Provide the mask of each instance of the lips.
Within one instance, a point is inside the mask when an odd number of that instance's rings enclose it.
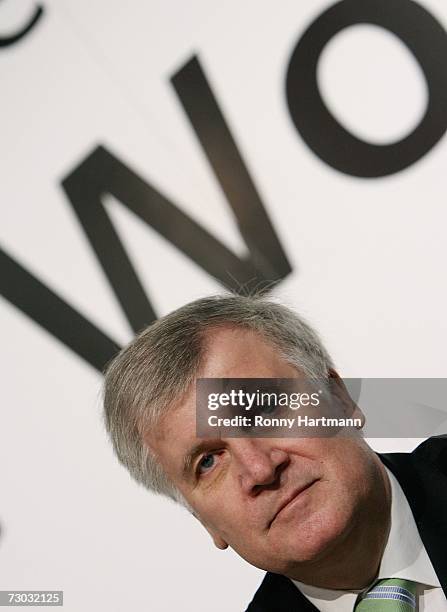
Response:
[[[289,494],[282,502],[279,506],[275,513],[273,517],[268,524],[268,529],[276,519],[281,512],[300,495],[305,491],[311,487],[318,479],[316,479],[301,487],[292,490]]]

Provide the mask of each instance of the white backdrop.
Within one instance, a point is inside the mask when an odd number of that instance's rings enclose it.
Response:
[[[335,170],[312,153],[294,127],[288,111],[285,92],[286,69],[293,49],[307,26],[332,3],[320,0],[270,2],[266,0],[190,1],[42,0],[43,14],[31,31],[14,45],[0,47],[0,192],[2,205],[1,248],[120,345],[133,335],[61,186],[61,181],[100,143],[236,253],[246,252],[224,194],[214,177],[169,80],[193,54],[197,53],[293,269],[274,292],[304,315],[319,329],[342,375],[354,377],[444,377],[447,295],[445,281],[447,194],[445,137],[417,162],[399,173],[373,179],[356,178]],[[231,553],[217,551],[199,525],[185,511],[137,487],[115,460],[101,424],[101,374],[5,299],[0,302],[2,350],[2,416],[0,434],[0,589],[64,589],[67,611],[242,611],[263,575]],[[321,56],[317,77],[328,107],[347,129],[368,142],[384,144],[400,139],[417,125],[427,104],[427,86],[418,63],[399,40],[383,28],[365,24],[346,29],[332,39]],[[193,299],[220,290],[219,284],[109,195],[105,204],[158,315]],[[3,0],[0,4],[0,39],[19,30],[36,8],[31,0]],[[440,0],[424,0],[420,3],[447,29],[447,5]],[[375,440],[379,450],[412,448],[414,440]]]

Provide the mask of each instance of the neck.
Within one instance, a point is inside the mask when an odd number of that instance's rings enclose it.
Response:
[[[371,497],[361,510],[355,523],[335,550],[331,550],[326,557],[287,574],[289,578],[314,586],[327,589],[355,591],[364,589],[372,583],[377,575],[390,530],[391,508],[391,489],[388,477],[383,465],[377,457],[377,479]]]

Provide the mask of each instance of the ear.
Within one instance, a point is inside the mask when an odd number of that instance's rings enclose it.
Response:
[[[361,429],[365,423],[365,416],[356,403],[352,399],[345,385],[343,380],[334,369],[330,369],[328,373],[329,375],[329,382],[332,396],[337,400],[344,413],[347,418],[352,418],[361,419]]]
[[[224,550],[228,547],[228,543],[212,528],[207,525],[197,514],[193,513],[193,515],[203,526],[207,530],[213,541],[215,546],[220,550]]]

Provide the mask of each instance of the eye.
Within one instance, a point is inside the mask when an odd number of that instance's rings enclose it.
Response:
[[[198,474],[202,474],[207,472],[208,471],[214,466],[215,462],[215,455],[213,454],[207,454],[202,457],[198,464],[197,469]]]
[[[262,403],[259,407],[259,413],[263,415],[269,415],[275,413],[277,409],[277,407],[274,403],[270,403],[266,400],[264,399]]]
[[[273,392],[270,391],[269,393],[264,392],[261,398],[261,402],[257,406],[257,413],[264,415],[269,415],[275,413],[277,410],[276,400]]]

